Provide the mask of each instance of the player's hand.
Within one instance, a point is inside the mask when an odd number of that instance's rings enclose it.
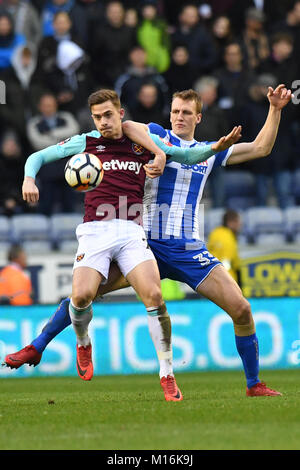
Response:
[[[144,167],[145,172],[148,177],[153,179],[162,175],[165,167],[166,161],[166,156],[164,152],[159,153],[161,154],[156,154],[154,159],[152,163],[145,164]]]
[[[34,203],[38,202],[39,198],[39,191],[37,187],[33,178],[31,177],[25,177],[23,182],[22,189],[23,200],[29,203]]]
[[[279,110],[286,106],[293,97],[292,91],[291,90],[286,88],[284,84],[279,84],[275,89],[275,91],[272,87],[268,87],[268,92],[267,97],[269,101],[271,106]]]
[[[211,145],[212,149],[216,151],[216,153],[227,149],[241,138],[241,132],[242,126],[235,126],[229,134],[220,138],[218,142],[217,142]]]

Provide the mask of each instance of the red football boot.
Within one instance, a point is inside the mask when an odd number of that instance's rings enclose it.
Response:
[[[181,401],[183,398],[182,394],[176,383],[175,377],[169,375],[166,377],[162,377],[160,381],[160,384],[163,389],[166,401]]]
[[[4,360],[4,364],[12,369],[17,369],[24,364],[27,364],[35,366],[38,365],[43,355],[37,351],[33,345],[29,345],[15,353],[10,354],[6,355]]]
[[[90,343],[87,347],[77,345],[76,347],[77,351],[77,356],[76,365],[78,374],[81,379],[84,380],[88,381],[92,379],[93,375],[92,351],[92,347]]]
[[[281,396],[283,395],[279,392],[267,387],[265,383],[261,382],[259,382],[252,387],[248,389],[247,387],[246,391],[246,395],[250,397],[259,396]]]

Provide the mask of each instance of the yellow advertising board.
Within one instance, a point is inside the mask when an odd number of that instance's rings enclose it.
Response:
[[[263,255],[247,258],[241,260],[241,281],[243,293],[245,297],[280,297],[285,296],[292,297],[296,297],[300,296],[300,253],[294,252],[283,252],[276,252],[271,254]]]

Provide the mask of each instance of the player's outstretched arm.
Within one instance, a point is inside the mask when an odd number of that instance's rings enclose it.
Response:
[[[227,161],[227,164],[237,164],[258,158],[264,157],[270,154],[273,148],[277,135],[281,117],[281,111],[290,101],[293,96],[291,90],[289,90],[281,83],[275,90],[271,87],[269,87],[267,96],[270,104],[269,111],[264,125],[259,133],[253,142],[245,143],[240,143],[235,145],[231,154]]]
[[[84,134],[80,135],[77,135],[58,144],[50,146],[44,149],[30,155],[26,161],[24,171],[24,179],[22,187],[22,191],[23,199],[29,203],[36,203],[39,199],[39,191],[35,183],[35,178],[41,168],[44,164],[83,152],[86,145],[86,139]]]
[[[213,155],[224,150],[225,150],[238,141],[241,136],[241,126],[237,126],[226,136],[221,137],[218,142],[206,145],[187,148],[183,148],[164,142],[162,138],[155,134],[149,133],[147,125],[131,121],[125,121],[123,124],[123,130],[130,139],[144,146],[154,153],[155,148],[153,144],[148,143],[149,137],[154,143],[154,144],[166,153],[169,160],[190,165],[196,164],[206,160]],[[153,164],[148,164],[144,166],[147,176],[153,177],[160,176],[157,171],[153,168]],[[146,134],[147,136],[147,147],[145,144]]]

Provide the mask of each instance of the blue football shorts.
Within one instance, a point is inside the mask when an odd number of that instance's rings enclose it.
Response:
[[[167,278],[185,283],[190,286],[195,291],[199,285],[217,265],[222,264],[219,260],[210,253],[203,242],[195,242],[187,244],[185,241],[173,239],[160,241],[161,240],[152,240],[148,238],[148,243],[157,261],[160,273],[161,279]]]

